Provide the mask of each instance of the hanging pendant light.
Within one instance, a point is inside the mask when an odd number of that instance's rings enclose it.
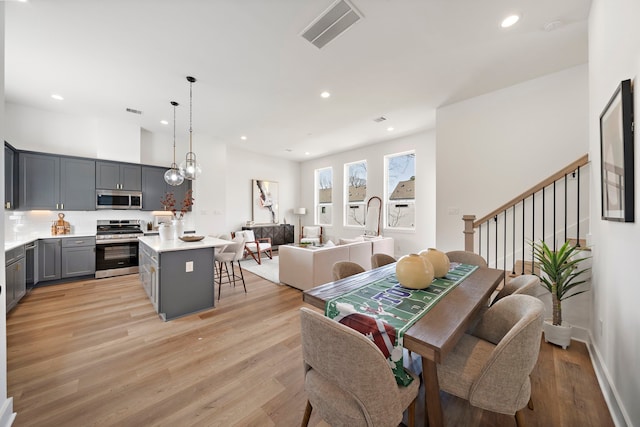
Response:
[[[184,177],[181,175],[175,160],[175,156],[176,140],[175,136],[176,122],[176,108],[179,104],[175,101],[171,101],[171,104],[173,107],[173,161],[169,170],[166,171],[164,175],[164,179],[166,183],[172,186],[177,186],[181,185],[184,181]]]
[[[196,79],[190,76],[187,76],[187,80],[190,85],[190,93],[189,97],[190,101],[189,112],[189,152],[186,154],[185,159],[179,166],[180,173],[184,179],[190,180],[194,180],[201,174],[201,169],[196,159],[196,156],[192,149],[192,86]]]

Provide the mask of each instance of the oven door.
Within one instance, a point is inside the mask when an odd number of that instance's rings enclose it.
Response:
[[[100,241],[96,241],[96,277],[98,277],[100,271],[115,270],[121,270],[115,274],[123,274],[123,272],[128,271],[136,274],[139,263],[138,248],[138,239],[130,241],[111,241],[104,243]],[[107,277],[102,275],[101,277]]]

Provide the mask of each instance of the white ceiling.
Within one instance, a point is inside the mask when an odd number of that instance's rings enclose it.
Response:
[[[193,85],[193,127],[195,152],[199,134],[206,134],[210,140],[298,161],[435,127],[435,108],[587,62],[587,21],[591,0],[351,0],[364,19],[320,50],[301,37],[301,32],[335,0],[30,0],[26,3],[5,2],[5,101],[47,110],[131,121],[152,132],[172,133],[172,125],[160,125],[160,120],[172,120],[171,100],[179,101],[177,125],[178,139],[187,139],[189,87],[185,77],[190,74],[199,80]],[[501,19],[513,12],[521,14],[521,21],[509,30],[500,28]],[[560,20],[562,24],[552,31],[544,31],[545,24]],[[64,96],[64,102],[50,99],[52,92]],[[318,96],[324,89],[333,94],[328,100]],[[125,111],[126,107],[142,111],[141,117]],[[382,123],[372,121],[381,115],[388,119]]]

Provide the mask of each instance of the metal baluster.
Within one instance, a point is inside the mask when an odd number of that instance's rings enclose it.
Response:
[[[495,268],[499,267],[498,266],[497,264],[498,256],[498,215],[494,216],[495,228],[495,249],[494,251],[495,255],[495,259],[494,264],[495,262]]]
[[[514,204],[512,207],[512,223],[513,221],[512,230],[512,274],[515,275],[515,244],[516,224],[515,220],[516,214],[515,209],[516,205]]]
[[[556,181],[554,181],[553,184],[553,246],[555,252],[556,250],[556,234],[557,230],[556,225]]]
[[[568,205],[567,198],[567,192],[568,194],[567,185],[568,181],[567,174],[565,174],[564,177],[565,181],[564,182],[564,188],[565,186],[564,193],[564,236],[563,245],[567,240],[567,209]]]
[[[504,215],[504,219],[503,240],[503,270],[506,271],[506,254],[507,234],[507,211],[505,208]]]
[[[525,265],[525,199],[523,199],[522,202],[522,255],[522,269],[521,274],[524,274]]]
[[[490,256],[490,220],[487,220],[486,224],[487,230],[487,245],[486,259],[487,265],[489,265],[490,259],[489,254]]]
[[[577,171],[577,191],[576,189],[577,197],[577,225],[576,238],[577,242],[576,246],[580,248],[580,238],[579,240],[580,232],[580,179],[580,168],[578,168]]]

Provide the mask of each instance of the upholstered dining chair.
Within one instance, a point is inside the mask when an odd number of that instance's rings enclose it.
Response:
[[[408,408],[408,425],[413,426],[415,422],[415,406],[420,384],[419,378],[413,373],[408,372],[414,379],[406,388],[398,385],[384,355],[373,342],[357,331],[307,308],[300,308],[302,348],[305,377],[305,388],[308,398],[302,425],[307,426],[313,409],[327,423],[334,426],[397,426],[402,420],[404,411]]]
[[[535,297],[539,296],[538,291],[543,289],[540,284],[540,280],[537,276],[529,274],[525,274],[510,279],[497,295],[493,302],[494,305],[499,300],[507,296],[518,294],[529,295]]]
[[[481,256],[473,252],[467,251],[450,251],[446,253],[446,254],[450,261],[464,264],[475,265],[482,267],[487,267],[487,263],[485,259]]]
[[[503,298],[485,312],[472,334],[465,334],[441,364],[437,365],[438,377],[440,388],[448,393],[469,401],[471,405],[482,409],[504,414],[515,415],[517,427],[524,427],[523,410],[530,400],[531,388],[529,376],[537,361],[540,347],[544,310],[544,304],[538,299],[528,295],[513,295]]]
[[[302,233],[300,239],[300,243],[308,243],[313,245],[318,246],[322,244],[322,226],[302,226]]]
[[[332,270],[333,281],[348,277],[365,271],[363,267],[358,264],[354,262],[346,261],[340,261],[333,264]]]
[[[246,254],[251,256],[258,264],[261,264],[261,254],[264,253],[271,259],[273,258],[271,242],[271,238],[256,238],[253,230],[244,230],[240,231],[236,231],[234,236],[242,235],[245,243],[244,248]]]
[[[381,253],[376,253],[371,256],[371,261],[372,269],[396,262],[395,258],[387,254]]]
[[[241,280],[246,294],[247,290],[240,261],[243,258],[245,242],[242,236],[236,236],[231,244],[227,245],[223,250],[214,254],[214,259],[217,264],[218,292],[218,300],[220,300],[221,292],[221,287],[223,283],[233,283],[234,288],[236,284],[236,280]],[[235,271],[234,262],[236,262],[239,270],[239,277]],[[228,264],[231,263],[231,274],[229,274]],[[223,267],[225,271],[227,280],[224,281]]]

